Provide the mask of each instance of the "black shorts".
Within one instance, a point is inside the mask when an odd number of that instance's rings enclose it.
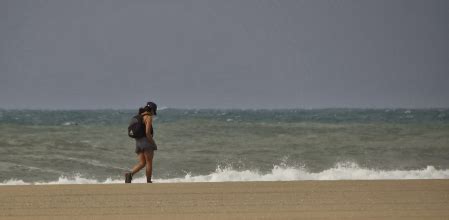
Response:
[[[145,137],[137,139],[136,140],[136,146],[135,153],[138,154],[139,154],[145,151],[146,150],[150,151],[151,150],[157,150],[157,148],[156,144],[151,144],[149,140]]]

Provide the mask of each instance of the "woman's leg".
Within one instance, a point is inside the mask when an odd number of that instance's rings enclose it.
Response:
[[[144,150],[144,155],[146,163],[146,171],[147,183],[151,183],[152,175],[152,169],[153,161],[154,151],[152,150],[146,150],[145,152]]]
[[[138,164],[136,164],[132,170],[131,174],[133,175],[139,171],[144,167],[145,167],[146,163],[146,159],[143,152],[142,152],[138,154],[138,160],[139,160]]]

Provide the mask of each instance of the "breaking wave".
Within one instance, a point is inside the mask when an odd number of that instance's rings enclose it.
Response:
[[[219,167],[212,173],[205,175],[195,175],[187,174],[183,177],[167,179],[154,179],[154,182],[159,183],[199,182],[228,182],[251,181],[288,181],[311,180],[392,180],[415,179],[449,179],[449,169],[437,169],[433,166],[428,166],[424,169],[410,170],[378,170],[363,168],[354,163],[338,163],[335,167],[319,172],[314,173],[308,171],[304,168],[282,166],[276,165],[270,172],[264,173],[254,170],[236,170],[230,167],[223,168]],[[20,180],[13,179],[0,183],[0,185],[40,185],[63,184],[109,184],[124,183],[124,179],[115,179],[109,178],[103,181],[94,179],[84,178],[80,175],[76,175],[71,177],[61,177],[57,180],[48,182],[35,182],[31,183]],[[133,179],[133,183],[145,183],[145,176]]]

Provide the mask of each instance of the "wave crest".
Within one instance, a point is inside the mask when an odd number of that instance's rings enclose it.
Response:
[[[363,168],[354,163],[339,163],[334,167],[320,172],[314,173],[310,172],[303,168],[281,166],[275,165],[270,173],[261,173],[257,171],[246,170],[242,171],[235,170],[229,167],[223,168],[218,167],[215,172],[207,175],[201,175],[193,176],[189,174],[182,178],[164,179],[159,180],[159,182],[219,182],[242,181],[286,181],[309,180],[364,180],[409,179],[449,179],[449,169],[441,170],[437,169],[433,166],[428,166],[424,169],[416,170],[378,170]]]
[[[291,167],[278,165],[274,166],[271,172],[263,173],[253,170],[245,170],[241,171],[228,167],[223,168],[219,167],[212,173],[205,175],[195,175],[187,174],[183,177],[166,179],[154,179],[154,182],[161,183],[194,182],[225,182],[248,181],[287,181],[310,180],[368,180],[421,179],[449,179],[449,169],[437,169],[433,166],[428,166],[424,169],[412,170],[378,170],[363,168],[354,163],[338,163],[335,167],[317,173],[309,172],[304,168]],[[94,179],[84,178],[80,175],[76,175],[72,177],[61,177],[57,180],[48,182],[36,182],[30,183],[15,179],[10,180],[0,183],[0,185],[40,185],[63,184],[105,184],[124,183],[124,179],[115,179],[109,178],[103,181]],[[141,177],[133,180],[134,183],[145,183],[147,178]]]

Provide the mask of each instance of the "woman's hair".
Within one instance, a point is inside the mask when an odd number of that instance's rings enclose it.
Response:
[[[141,114],[145,112],[149,112],[152,113],[152,109],[150,107],[146,106],[144,107],[139,108],[138,114]]]

